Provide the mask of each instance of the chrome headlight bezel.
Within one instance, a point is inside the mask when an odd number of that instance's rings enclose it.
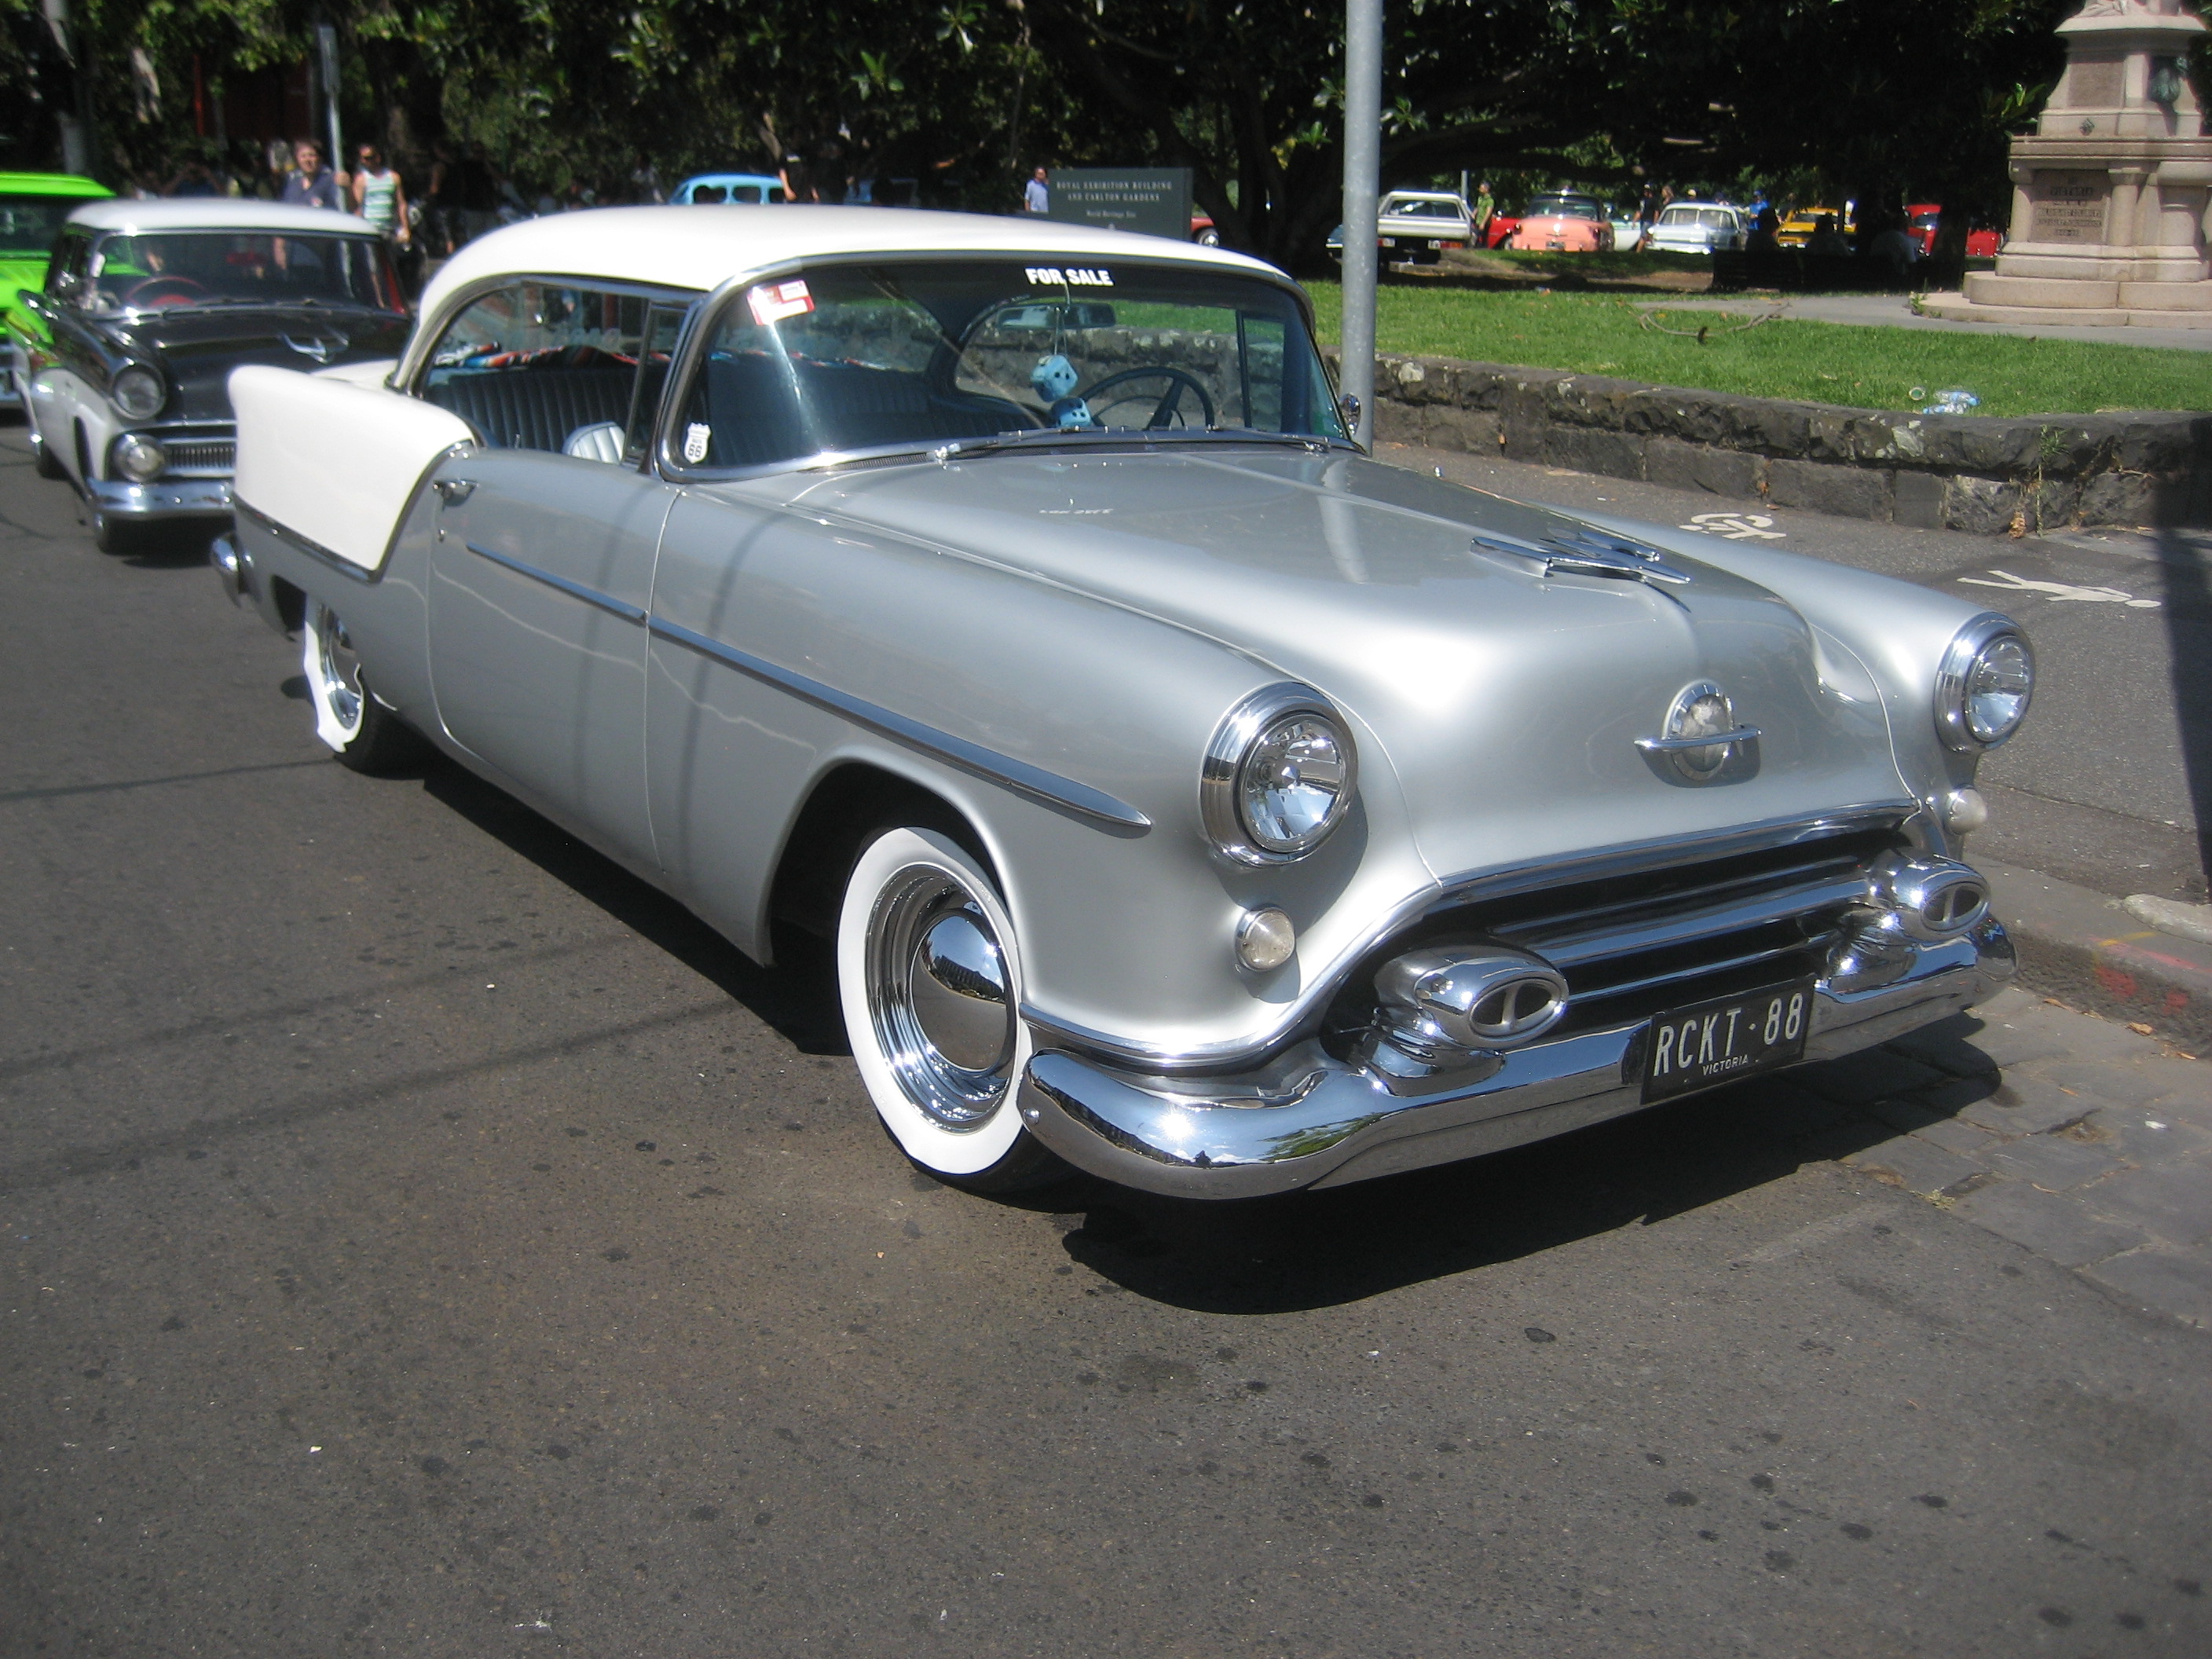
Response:
[[[1224,717],[1209,744],[1202,766],[1200,793],[1202,821],[1208,837],[1219,852],[1237,862],[1255,866],[1289,863],[1308,856],[1326,842],[1347,815],[1358,793],[1358,755],[1346,720],[1324,696],[1308,687],[1284,683],[1266,688],[1243,699]],[[1261,836],[1247,820],[1240,804],[1246,767],[1270,733],[1285,722],[1297,719],[1316,720],[1329,726],[1344,764],[1344,782],[1326,817],[1312,830],[1286,842]]]
[[[2011,619],[1994,612],[1984,612],[1970,620],[1954,636],[1948,647],[1936,680],[1934,714],[1937,732],[1947,747],[1960,753],[1978,754],[1991,751],[2010,739],[2022,726],[2033,698],[2035,672],[2034,651],[2024,631]],[[1968,708],[1968,696],[1976,670],[1994,648],[2007,643],[2015,644],[2025,658],[2029,685],[2016,716],[2003,731],[1985,739],[1974,730]]]
[[[167,459],[161,444],[144,433],[125,433],[115,441],[112,453],[116,471],[132,483],[143,484],[157,480],[167,469]]]
[[[110,383],[109,396],[118,410],[131,420],[149,420],[159,415],[167,398],[169,390],[160,371],[148,365],[133,362],[118,371]]]

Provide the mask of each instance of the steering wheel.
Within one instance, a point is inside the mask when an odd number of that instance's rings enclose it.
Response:
[[[207,292],[204,284],[187,276],[156,274],[145,278],[136,284],[124,295],[123,302],[125,307],[156,307],[178,303],[188,303]]]
[[[1126,381],[1144,378],[1166,378],[1171,382],[1146,422],[1146,429],[1162,429],[1167,427],[1169,416],[1178,408],[1182,387],[1187,386],[1197,396],[1208,428],[1218,423],[1215,406],[1203,385],[1189,373],[1170,366],[1133,368],[1108,375],[1081,393],[1086,404],[1091,403],[1109,389]]]

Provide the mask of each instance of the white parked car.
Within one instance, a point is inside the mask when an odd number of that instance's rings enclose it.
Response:
[[[1650,228],[1644,246],[1653,251],[1703,254],[1741,249],[1746,245],[1749,232],[1749,217],[1740,207],[1712,203],[1674,203],[1665,209]]]

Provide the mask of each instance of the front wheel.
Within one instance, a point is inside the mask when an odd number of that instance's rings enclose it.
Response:
[[[1018,1014],[1022,969],[1012,921],[991,878],[969,854],[934,829],[897,827],[883,831],[865,844],[848,880],[837,927],[836,954],[840,1001],[856,1064],[878,1115],[911,1161],[935,1177],[976,1192],[1005,1192],[1042,1185],[1067,1173],[1065,1166],[1024,1127],[1015,1096],[1032,1047],[1028,1028]]]
[[[422,758],[424,741],[394,713],[376,701],[363,678],[361,661],[342,620],[322,600],[308,601],[302,629],[303,670],[316,722],[316,732],[344,766],[374,775],[403,769]]]

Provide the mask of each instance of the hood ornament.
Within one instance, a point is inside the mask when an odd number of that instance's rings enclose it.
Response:
[[[1667,556],[1657,549],[1583,526],[1577,526],[1535,542],[1496,532],[1476,532],[1471,538],[1474,550],[1536,567],[1536,574],[1547,577],[1555,572],[1617,580],[1640,580],[1654,584],[1682,585],[1692,581],[1690,573],[1666,562]]]
[[[349,343],[345,337],[321,335],[301,338],[287,334],[280,337],[289,349],[321,364],[327,364],[332,356],[343,350]]]
[[[1717,779],[1739,750],[1762,736],[1759,728],[1737,723],[1731,699],[1718,684],[1708,680],[1692,683],[1678,692],[1668,707],[1660,737],[1636,738],[1634,745],[1646,755],[1660,758],[1685,782],[1701,785]]]

